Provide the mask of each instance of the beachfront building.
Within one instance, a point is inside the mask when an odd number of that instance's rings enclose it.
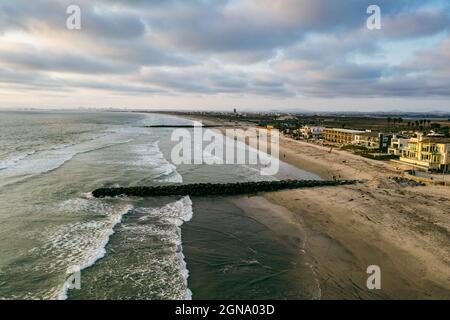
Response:
[[[378,150],[384,153],[386,153],[391,143],[391,140],[393,136],[392,134],[388,134],[377,132],[371,131],[367,131],[363,133],[359,133],[355,135],[355,145],[362,146],[368,149],[374,150]]]
[[[421,134],[416,138],[411,138],[408,143],[407,147],[402,152],[402,156],[400,157],[400,161],[411,165],[415,167],[429,171],[444,171],[446,172],[450,170],[450,138],[443,138],[425,137]]]
[[[433,130],[431,130],[427,135],[427,137],[443,138],[445,138],[445,134],[440,133],[436,132]]]
[[[355,136],[358,134],[364,133],[364,131],[352,130],[347,129],[329,128],[325,128],[323,132],[323,136],[325,141],[330,143],[341,144],[341,145],[354,144],[355,142]]]
[[[324,127],[310,126],[305,126],[299,129],[299,131],[301,136],[306,139],[310,139],[317,140],[322,138],[323,137]]]
[[[355,134],[355,142],[354,142],[356,145],[364,147],[368,149],[380,149],[380,134],[377,132],[368,131],[368,132],[359,133]]]
[[[391,141],[390,145],[387,152],[388,154],[397,156],[401,156],[403,151],[406,150],[406,149],[408,145],[409,139],[403,138],[396,136],[394,136]]]
[[[379,150],[383,153],[387,153],[389,146],[390,148],[392,137],[393,139],[393,134],[379,133]]]

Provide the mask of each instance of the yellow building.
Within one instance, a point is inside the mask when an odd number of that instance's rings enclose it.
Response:
[[[419,168],[435,171],[449,171],[450,167],[450,139],[446,138],[437,138],[418,136],[420,137],[410,139],[406,148],[402,152],[402,156],[400,157],[400,161],[407,163]]]
[[[339,144],[351,144],[355,143],[355,136],[358,134],[364,133],[364,131],[352,130],[345,129],[329,128],[325,128],[323,132],[324,141]]]

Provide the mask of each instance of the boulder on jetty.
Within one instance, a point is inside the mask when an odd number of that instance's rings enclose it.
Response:
[[[117,188],[101,188],[93,191],[92,195],[97,198],[124,196],[150,197],[159,196],[212,196],[231,195],[252,194],[260,192],[270,192],[288,189],[306,188],[347,185],[356,184],[358,180],[334,180],[330,181],[324,180],[283,180],[281,181],[269,181],[249,182],[231,183],[217,184],[207,183],[166,185],[162,186]]]

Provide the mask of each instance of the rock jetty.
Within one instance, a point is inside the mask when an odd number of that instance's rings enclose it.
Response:
[[[356,180],[334,180],[330,181],[324,180],[285,180],[281,181],[270,181],[248,182],[216,184],[210,183],[186,184],[166,185],[162,186],[117,188],[101,188],[92,192],[92,195],[97,198],[124,196],[152,197],[159,196],[212,196],[231,195],[252,194],[260,192],[270,192],[288,189],[307,188],[330,186],[351,185],[359,182]]]

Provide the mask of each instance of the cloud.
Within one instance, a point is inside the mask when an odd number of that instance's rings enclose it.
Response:
[[[293,95],[285,87],[284,83],[274,75],[269,73],[252,73],[233,70],[226,70],[217,65],[207,65],[209,66],[195,67],[182,70],[159,71],[143,70],[142,74],[138,77],[139,81],[170,90],[178,94],[183,93],[216,94],[254,94],[266,96],[279,96],[284,97]]]
[[[64,0],[0,1],[0,81],[2,90],[13,87],[17,90],[52,90],[56,91],[89,90],[146,97],[199,95],[203,97],[222,96],[239,96],[244,100],[249,96],[269,97],[277,99],[312,97],[316,98],[431,97],[450,97],[449,75],[450,43],[448,39],[450,20],[450,6],[438,0],[377,0],[382,12],[382,29],[372,31],[365,28],[367,16],[366,9],[374,1],[364,0],[215,0],[123,0],[75,1],[82,9],[82,30],[66,30],[66,7],[74,1]],[[386,50],[392,43],[396,43],[396,50]]]
[[[67,53],[55,52],[43,50],[36,51],[31,47],[25,47],[24,50],[0,50],[0,64],[12,66],[25,70],[32,71],[42,71],[63,72],[81,74],[94,74],[129,73],[138,71],[138,67],[128,64],[113,63],[110,61],[106,61],[92,57]]]
[[[449,30],[450,26],[450,10],[441,8],[439,9],[424,9],[414,12],[406,12],[391,16],[386,17],[383,22],[383,35],[387,37],[396,39],[407,38],[414,38],[430,36]]]

